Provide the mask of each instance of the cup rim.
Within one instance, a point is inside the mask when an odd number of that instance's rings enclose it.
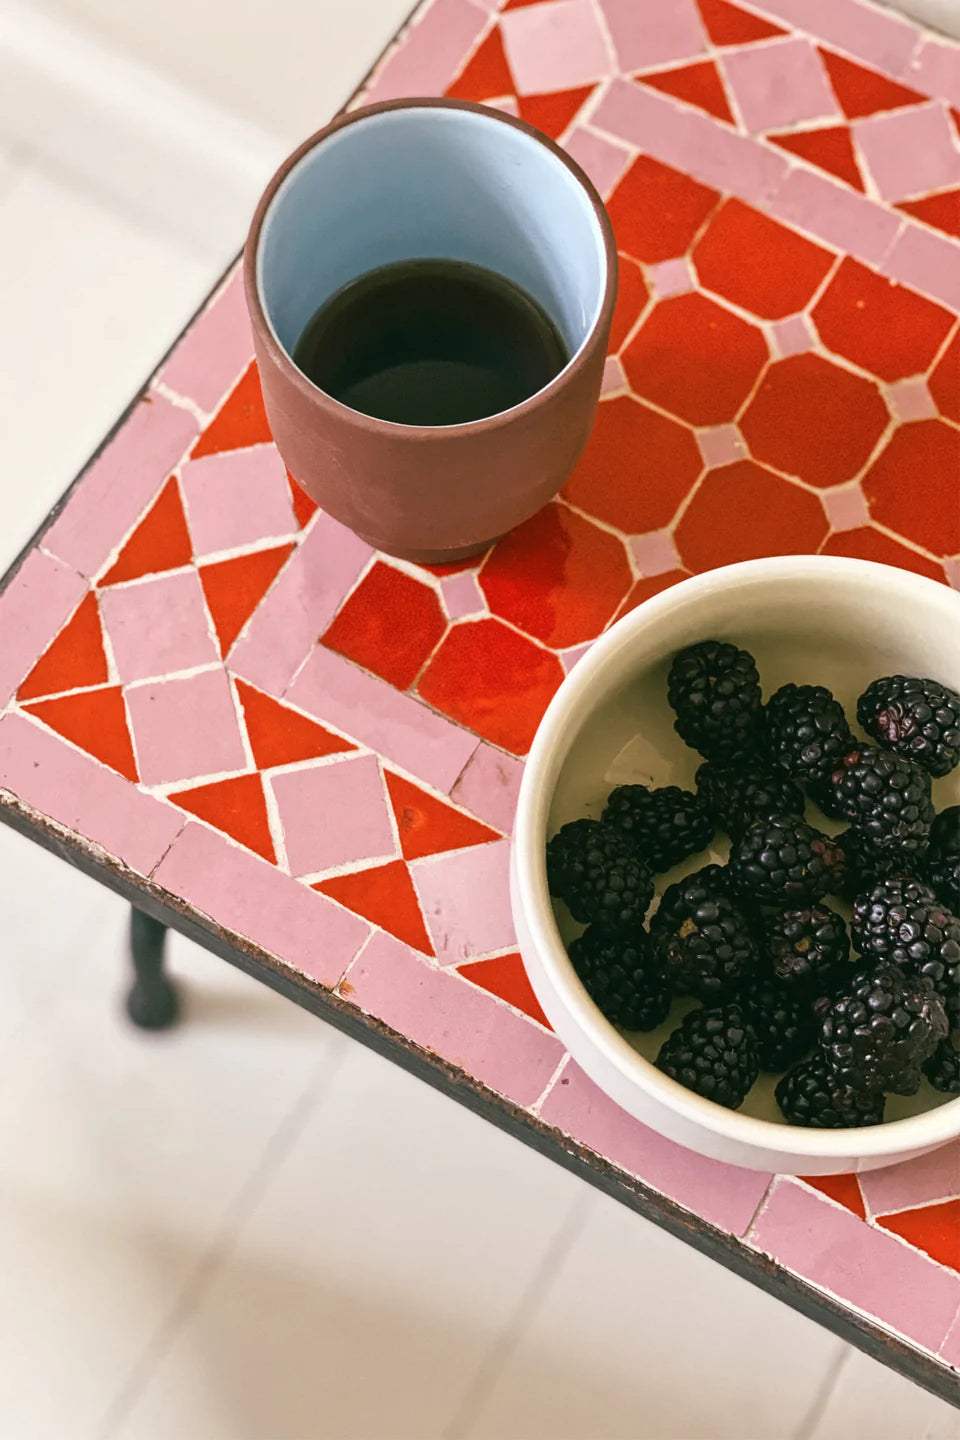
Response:
[[[243,263],[245,297],[254,326],[271,359],[303,398],[332,416],[368,432],[414,439],[419,442],[490,433],[550,403],[593,356],[600,336],[606,337],[617,294],[617,249],[611,222],[598,191],[582,167],[552,139],[522,120],[482,104],[443,97],[412,97],[379,102],[344,113],[303,141],[280,165],[266,185],[257,205],[244,246]],[[408,425],[371,416],[347,406],[317,386],[299,368],[278,338],[263,302],[257,265],[263,224],[279,187],[305,156],[339,130],[376,115],[393,111],[427,108],[468,111],[519,130],[554,155],[581,185],[593,210],[603,241],[605,260],[604,287],[600,305],[587,336],[561,371],[546,385],[515,406],[479,419],[449,426]]]

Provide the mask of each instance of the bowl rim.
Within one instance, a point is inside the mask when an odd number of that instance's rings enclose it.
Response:
[[[546,824],[557,772],[591,707],[587,697],[598,675],[631,644],[635,634],[691,600],[715,590],[760,579],[809,580],[812,576],[897,590],[905,603],[943,608],[946,619],[960,625],[960,593],[925,576],[880,563],[845,557],[809,555],[773,557],[740,562],[691,577],[646,600],[598,638],[559,687],[540,722],[527,759],[519,793],[513,841],[518,893],[529,935],[548,979],[571,1018],[604,1059],[626,1079],[685,1120],[741,1146],[819,1158],[844,1157],[853,1152],[863,1159],[941,1145],[960,1134],[960,1096],[914,1116],[869,1127],[819,1130],[749,1116],[697,1095],[661,1072],[633,1048],[595,1006],[576,975],[561,938],[547,888],[545,860]]]

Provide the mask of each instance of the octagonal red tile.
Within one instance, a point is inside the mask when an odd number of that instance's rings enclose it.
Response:
[[[895,431],[888,443],[862,480],[862,488],[873,519],[934,553],[952,554],[960,550],[960,432],[943,420],[929,419],[903,425]]]
[[[803,309],[835,262],[833,254],[736,199],[728,199],[716,213],[693,250],[693,260],[703,286],[758,316],[777,320]]]
[[[889,421],[889,414],[876,385],[812,353],[793,356],[772,364],[740,421],[740,427],[754,457],[786,473],[797,476],[818,487],[827,487],[848,481],[862,468]]]
[[[446,619],[435,591],[427,585],[378,560],[346,601],[322,638],[324,644],[403,690],[410,686],[446,629]]]
[[[928,387],[941,414],[948,418],[960,423],[960,328],[958,330],[928,378]]]
[[[608,350],[612,354],[618,350],[638,319],[649,297],[648,291],[640,265],[621,252],[618,256],[618,285],[617,298],[612,321]]]
[[[864,526],[828,536],[819,553],[846,556],[873,561],[911,570],[945,584],[946,578],[941,565],[871,526]]]
[[[850,257],[845,258],[813,309],[812,316],[823,343],[831,350],[884,380],[891,381],[926,372],[956,319],[947,310],[909,289],[883,277]]]
[[[628,396],[620,396],[601,403],[588,445],[562,494],[578,507],[631,535],[666,527],[703,468],[703,461],[692,430]]]
[[[708,471],[676,528],[674,539],[683,562],[693,571],[764,556],[816,552],[829,530],[827,519],[817,496],[748,459]]]
[[[652,311],[623,353],[622,362],[632,388],[640,395],[694,425],[705,426],[732,420],[752,389],[769,355],[761,330],[705,296],[693,291],[661,301]]]
[[[637,260],[653,263],[683,255],[699,229],[720,198],[717,192],[647,155],[640,155],[629,168],[610,197],[607,206],[616,234],[618,247]]]

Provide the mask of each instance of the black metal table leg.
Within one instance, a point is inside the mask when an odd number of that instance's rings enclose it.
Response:
[[[136,1026],[146,1029],[159,1029],[169,1027],[177,1018],[179,1006],[176,991],[164,972],[164,957],[167,928],[164,924],[134,907],[131,907],[130,948],[135,978],[126,1000],[127,1013]]]

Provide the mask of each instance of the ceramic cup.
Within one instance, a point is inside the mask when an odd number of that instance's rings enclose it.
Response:
[[[519,120],[476,104],[424,98],[377,105],[346,115],[302,144],[273,175],[255,213],[245,251],[245,285],[267,414],[279,452],[294,477],[319,505],[377,548],[415,562],[442,562],[478,551],[535,512],[561,488],[587,440],[598,399],[616,290],[616,248],[602,202],[585,174],[558,146]],[[445,258],[482,265],[512,280],[537,300],[555,322],[572,358],[548,385],[512,409],[469,423],[428,428],[383,421],[346,407],[312,383],[290,358],[304,327],[322,303],[347,283],[378,267],[411,258]]]

